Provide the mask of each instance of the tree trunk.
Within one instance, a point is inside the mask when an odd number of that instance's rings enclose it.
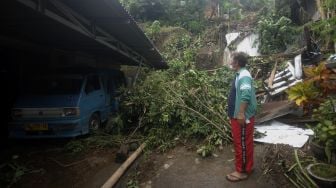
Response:
[[[323,1],[324,0],[315,0],[316,2],[317,7],[322,19],[323,20],[327,19],[326,18],[325,12],[323,8],[323,3],[322,5]]]

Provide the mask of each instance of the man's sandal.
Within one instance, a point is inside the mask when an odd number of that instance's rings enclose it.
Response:
[[[226,177],[227,180],[231,182],[237,182],[245,180],[247,180],[249,176],[247,175],[245,175],[241,177],[231,174],[228,174]]]

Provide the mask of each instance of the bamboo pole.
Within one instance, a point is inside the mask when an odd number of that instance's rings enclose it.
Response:
[[[294,152],[296,161],[298,165],[299,169],[301,172],[311,185],[313,185],[313,187],[318,187],[316,183],[309,177],[303,168],[299,159],[297,151],[299,150],[295,149]]]
[[[125,172],[128,168],[141,153],[145,147],[145,143],[143,143],[128,159],[124,162],[110,178],[100,187],[103,188],[111,188],[117,183],[120,178]]]

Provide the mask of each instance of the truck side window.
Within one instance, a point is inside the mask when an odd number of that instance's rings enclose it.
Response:
[[[87,83],[85,89],[86,94],[88,94],[94,91],[99,90],[100,90],[101,87],[100,84],[98,75],[91,75],[93,76],[89,76],[87,80]]]

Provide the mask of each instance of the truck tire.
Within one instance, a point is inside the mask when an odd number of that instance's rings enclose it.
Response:
[[[96,113],[95,113],[90,117],[89,124],[89,129],[90,131],[94,131],[98,130],[101,126],[101,121],[100,116]]]

